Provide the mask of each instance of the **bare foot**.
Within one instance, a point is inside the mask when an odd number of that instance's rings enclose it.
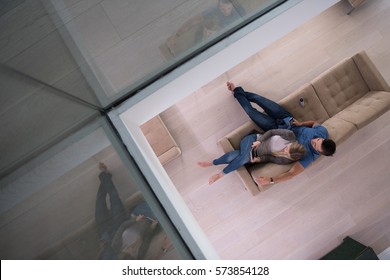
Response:
[[[223,173],[217,173],[219,174],[212,175],[209,179],[209,185],[210,185],[222,177],[223,177]]]
[[[268,181],[265,177],[259,176],[261,177],[254,177],[255,182],[259,185],[264,186],[265,186],[269,184],[269,179]]]
[[[212,162],[208,162],[207,161],[203,162],[198,162],[197,164],[201,167],[209,167],[213,165]]]
[[[102,171],[107,171],[108,169],[106,165],[102,162],[99,162],[99,166],[98,164],[99,168],[99,170]]]
[[[235,88],[235,86],[232,82],[228,81],[227,82],[226,84],[229,91],[233,92]]]

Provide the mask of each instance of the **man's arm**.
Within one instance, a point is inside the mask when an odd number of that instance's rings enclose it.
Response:
[[[295,162],[291,168],[290,169],[290,170],[275,177],[273,177],[273,179],[274,183],[286,181],[290,179],[303,172],[305,168],[299,162]],[[263,186],[269,185],[271,182],[271,178],[263,177],[257,177],[256,176],[255,181]]]
[[[310,128],[314,127],[318,125],[321,125],[317,122],[312,120],[310,121],[306,121],[300,122],[294,119],[293,121],[293,125],[300,126],[310,127]]]

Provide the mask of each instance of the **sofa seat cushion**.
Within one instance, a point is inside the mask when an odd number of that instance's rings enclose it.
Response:
[[[331,68],[313,80],[312,84],[320,100],[330,117],[335,115],[356,101],[369,91],[369,89],[353,59],[349,58]]]
[[[329,116],[319,100],[313,87],[311,84],[306,84],[286,97],[281,100],[279,104],[292,114],[295,119],[302,121],[315,120],[320,123],[324,122]],[[299,101],[302,97],[303,103]]]
[[[357,131],[357,127],[352,123],[339,118],[335,116],[329,119],[322,124],[328,131],[329,135],[329,138],[336,142],[336,144],[339,144],[343,142],[350,136]]]
[[[368,93],[354,103],[349,106],[342,111],[337,114],[336,113],[336,117],[352,123],[359,129],[363,127],[389,110],[390,106],[390,93],[382,91],[374,91]]]

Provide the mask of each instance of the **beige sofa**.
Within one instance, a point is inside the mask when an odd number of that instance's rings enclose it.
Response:
[[[159,160],[163,165],[178,157],[181,153],[180,149],[165,125],[159,115],[157,115],[145,123],[141,125],[141,129],[152,148]]]
[[[287,109],[298,121],[315,120],[327,127],[331,139],[339,144],[354,133],[390,109],[390,87],[365,52],[363,51],[342,61],[293,93],[278,102]],[[236,171],[245,187],[254,196],[260,191],[266,190],[270,186],[264,187],[256,184],[252,177],[263,176],[271,177],[282,173],[290,169],[291,165],[278,165],[270,163],[242,167]],[[250,120],[218,141],[225,153],[238,148],[240,140],[245,136],[255,131],[263,132]],[[304,98],[304,107],[299,103],[300,98]]]

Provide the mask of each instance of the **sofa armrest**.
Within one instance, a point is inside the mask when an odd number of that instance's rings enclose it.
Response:
[[[385,91],[390,92],[390,87],[375,65],[369,57],[365,51],[362,51],[353,56],[352,58],[359,70],[370,91]]]
[[[145,123],[141,125],[141,129],[151,147],[158,158],[160,160],[161,164],[165,164],[179,156],[181,153],[181,151],[177,144],[164,123],[159,115],[157,115]]]
[[[221,146],[223,149],[224,145],[224,144],[219,142],[221,142],[225,137],[227,139],[223,141],[229,141],[233,149],[239,149],[240,145],[240,142],[242,138],[252,133],[263,133],[262,129],[259,128],[255,123],[251,121],[247,121],[247,122],[231,132],[220,140],[218,142]],[[232,150],[224,150],[224,152],[227,152]]]

